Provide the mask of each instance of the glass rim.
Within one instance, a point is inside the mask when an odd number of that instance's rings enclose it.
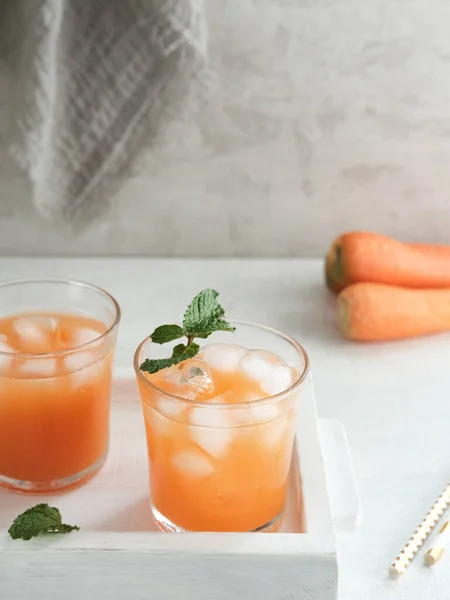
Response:
[[[0,356],[4,356],[20,358],[40,358],[64,356],[89,347],[108,337],[119,325],[121,318],[121,308],[114,296],[102,288],[93,284],[74,279],[56,278],[33,278],[29,279],[19,279],[0,282],[0,291],[5,288],[28,284],[60,284],[87,289],[94,292],[99,293],[108,299],[114,307],[115,311],[115,315],[113,323],[107,329],[107,330],[94,339],[79,345],[55,352],[35,353],[8,352],[0,351]]]
[[[187,399],[165,391],[153,384],[141,373],[139,362],[139,354],[143,347],[152,338],[148,335],[138,346],[135,352],[133,363],[136,374],[139,380],[155,391],[171,399],[192,407],[212,408],[216,409],[239,408],[246,408],[263,405],[280,401],[297,389],[305,380],[309,372],[310,366],[310,362],[308,354],[302,345],[293,337],[283,332],[269,326],[250,321],[229,319],[228,320],[231,324],[249,326],[263,330],[285,340],[303,357],[304,363],[303,369],[299,377],[290,387],[283,391],[261,399],[243,402],[229,403],[224,404],[216,402],[198,402]]]

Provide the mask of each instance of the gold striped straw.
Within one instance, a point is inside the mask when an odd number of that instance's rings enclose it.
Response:
[[[404,573],[431,532],[434,528],[445,511],[450,504],[450,482],[445,488],[442,493],[433,505],[421,523],[415,531],[413,535],[401,551],[390,567],[389,572],[393,578]]]

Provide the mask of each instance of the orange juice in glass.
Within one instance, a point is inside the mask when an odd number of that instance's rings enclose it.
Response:
[[[288,477],[294,440],[296,412],[309,364],[306,352],[294,339],[270,328],[249,323],[234,322],[235,333],[216,332],[206,339],[195,357],[152,374],[142,371],[140,367],[145,359],[164,357],[167,347],[155,345],[149,337],[136,350],[134,363],[143,407],[148,447],[151,505],[154,518],[160,529],[167,531],[204,531],[225,532],[272,531],[277,529],[285,507]]]
[[[120,315],[119,306],[112,296],[97,287],[82,283],[62,280],[31,280],[0,284],[0,484],[20,491],[37,493],[62,489],[78,484],[95,474],[102,466],[107,456],[109,437],[109,411],[113,356]]]

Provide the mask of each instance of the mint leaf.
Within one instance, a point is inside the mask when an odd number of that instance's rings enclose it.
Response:
[[[183,327],[186,335],[191,338],[195,337],[206,338],[215,331],[222,330],[231,332],[235,330],[229,323],[221,318],[226,313],[217,300],[218,292],[208,288],[199,293],[194,299],[185,312],[183,320]]]
[[[194,357],[200,350],[200,346],[194,342],[191,342],[190,344],[181,349],[182,344],[177,345],[173,350],[172,356],[172,360],[177,360],[177,363]]]
[[[195,342],[191,342],[188,346],[181,344],[175,346],[171,358],[163,359],[147,359],[140,365],[140,369],[151,374],[155,373],[162,369],[167,368],[194,357],[198,352],[200,348]]]
[[[159,344],[163,344],[180,338],[185,335],[183,330],[180,326],[176,325],[163,325],[156,328],[150,336],[153,342]]]
[[[148,372],[150,374],[154,374],[163,369],[168,368],[176,363],[174,358],[169,358],[165,359],[146,359],[140,366],[140,370],[144,372]]]
[[[62,523],[61,515],[59,511],[56,507],[51,507],[47,504],[39,504],[18,515],[9,529],[8,532],[13,539],[18,539],[29,540],[32,538],[44,533],[67,533],[74,530],[79,530],[79,527],[65,524]]]
[[[177,345],[173,348],[172,354],[172,358],[176,357],[181,354],[186,350],[186,345],[182,343]]]

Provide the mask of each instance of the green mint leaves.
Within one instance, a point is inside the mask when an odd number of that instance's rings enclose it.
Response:
[[[221,318],[226,313],[217,300],[219,294],[215,290],[209,289],[205,289],[196,296],[185,312],[183,320],[183,327],[185,334],[191,337],[195,337],[206,338],[212,333],[220,330],[233,332],[234,328],[227,322]]]
[[[68,533],[74,530],[79,530],[78,526],[63,524],[60,512],[57,508],[51,507],[47,504],[40,504],[28,509],[16,517],[8,532],[13,539],[19,539],[28,540],[41,534],[64,533]]]
[[[227,331],[232,332],[236,329],[221,317],[226,313],[217,300],[218,292],[211,289],[205,289],[196,296],[184,313],[183,326],[173,325],[164,325],[156,328],[151,336],[153,343],[162,344],[187,336],[187,344],[180,343],[174,347],[170,358],[164,359],[146,359],[140,366],[140,370],[154,374],[160,370],[177,364],[195,356],[200,349],[199,345],[193,342],[194,338],[200,338],[204,339],[216,331]]]

